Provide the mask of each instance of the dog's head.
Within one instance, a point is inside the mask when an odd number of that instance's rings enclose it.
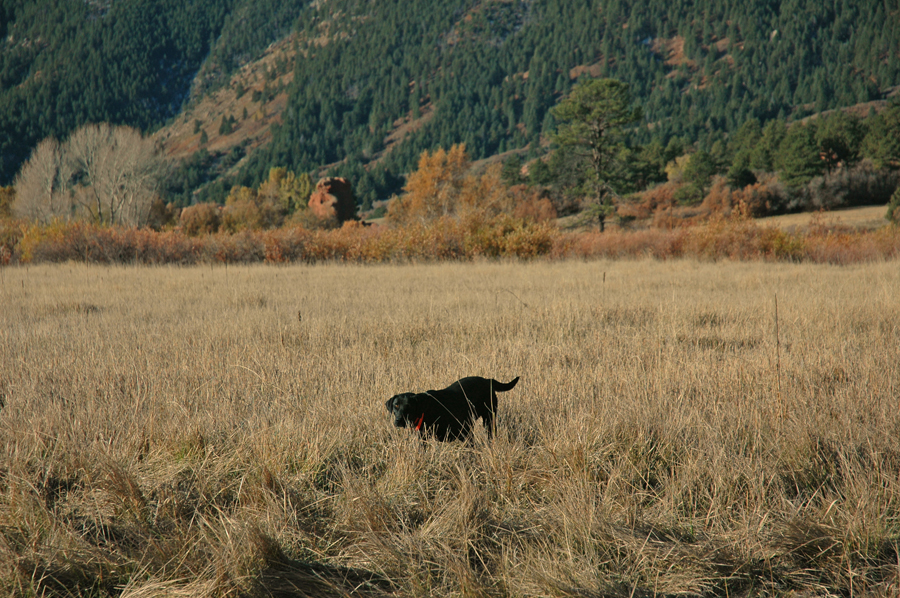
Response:
[[[416,427],[421,424],[421,418],[422,414],[419,409],[418,394],[408,392],[395,395],[386,402],[386,407],[392,415],[394,419],[394,425],[397,427]]]

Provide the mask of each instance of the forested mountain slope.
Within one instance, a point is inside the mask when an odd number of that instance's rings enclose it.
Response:
[[[221,200],[230,184],[257,185],[272,166],[285,166],[300,173],[328,166],[355,181],[360,200],[367,202],[396,190],[422,150],[464,142],[474,160],[526,145],[537,152],[541,138],[555,126],[548,111],[580,76],[608,76],[628,83],[645,119],[632,133],[633,143],[667,142],[674,137],[708,148],[749,119],[798,119],[815,112],[879,99],[900,82],[900,15],[896,6],[888,1],[804,0],[695,1],[621,0],[323,0],[312,2],[228,0],[80,2],[0,1],[0,183],[8,183],[34,144],[46,135],[62,136],[83,122],[103,120],[152,130],[230,82],[239,68],[261,55],[267,46],[292,32],[293,71],[279,91],[286,100],[269,142],[257,148],[236,146],[229,154],[233,174],[217,183],[216,161],[225,158],[206,151],[185,165],[194,171],[179,190],[182,199],[204,185],[203,197]],[[250,96],[249,119],[276,95],[274,89]],[[383,150],[399,122],[419,122],[387,151]]]
[[[217,37],[233,3],[229,0],[131,0],[115,2],[0,0],[0,183],[8,183],[36,143],[47,136],[63,137],[85,122],[126,123],[146,130],[159,124],[182,108],[196,72],[209,52],[209,40]]]

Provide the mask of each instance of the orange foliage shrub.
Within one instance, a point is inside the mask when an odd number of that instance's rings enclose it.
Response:
[[[690,229],[684,245],[685,253],[689,256],[710,259],[718,259],[725,258],[741,260],[770,258],[783,259],[792,259],[797,257],[800,247],[795,236],[773,227],[761,227],[743,213],[738,212],[732,218],[715,218],[707,225]]]
[[[730,215],[733,205],[732,191],[724,177],[716,176],[713,180],[711,187],[701,204],[701,207],[705,212],[708,218],[715,215],[726,217]]]
[[[323,218],[319,216],[310,209],[302,209],[295,212],[285,219],[284,225],[288,227],[301,227],[310,230],[325,230],[338,228],[340,225],[336,214]]]
[[[761,175],[757,182],[742,189],[732,191],[732,205],[744,204],[752,217],[761,217],[769,214],[787,202],[786,191],[783,185],[772,175]]]
[[[248,229],[255,230],[262,228],[263,219],[261,210],[257,202],[257,192],[249,187],[233,187],[228,195],[222,215],[222,229],[232,233]]]
[[[92,263],[191,264],[201,260],[202,243],[177,231],[156,232],[151,229],[115,228],[80,222],[54,224],[46,227],[32,227],[26,230],[17,249],[20,262],[63,262],[71,260]]]
[[[752,217],[760,217],[782,208],[790,202],[783,185],[772,175],[762,175],[757,183],[738,190],[731,189],[723,177],[714,177],[710,188],[700,204],[692,206],[679,206],[675,196],[681,185],[678,181],[670,181],[636,195],[636,200],[625,202],[616,207],[620,216],[638,219],[652,219],[652,227],[667,229],[699,224],[717,216],[728,217],[736,206],[745,205]]]
[[[15,257],[17,248],[23,236],[26,227],[24,223],[17,222],[6,218],[0,218],[0,266],[9,264],[13,262]]]
[[[646,218],[661,210],[668,209],[676,205],[675,194],[679,186],[677,183],[668,182],[652,188],[639,195],[639,199],[634,208],[636,216],[640,218]]]
[[[187,207],[182,210],[180,218],[180,227],[183,232],[190,236],[195,236],[209,234],[217,232],[221,224],[221,210],[215,203],[203,203]]]
[[[465,235],[464,246],[467,257],[505,257],[532,258],[548,254],[553,246],[554,237],[560,233],[552,224],[530,222],[507,215],[500,215],[473,228]]]
[[[870,260],[900,256],[900,226],[887,226],[863,235],[851,227],[836,225],[828,222],[817,214],[812,220],[804,237],[801,258],[818,263],[847,264]]]
[[[172,203],[166,204],[162,199],[157,197],[150,205],[147,221],[147,226],[157,231],[166,228],[172,228],[178,221],[181,210],[176,207]]]
[[[631,232],[612,230],[604,232],[594,231],[566,234],[557,239],[551,252],[552,257],[560,259],[575,257],[584,259],[595,258],[628,258],[651,257],[659,259],[667,259],[683,257],[683,241],[687,234],[687,229],[664,230],[660,229],[647,229]]]
[[[842,264],[900,257],[900,227],[886,226],[875,231],[861,231],[817,222],[805,232],[789,233],[773,227],[762,227],[747,216],[746,209],[735,210],[729,218],[714,217],[707,225],[669,229],[575,233],[563,233],[550,222],[533,222],[503,213],[488,219],[444,217],[429,224],[414,223],[406,227],[365,226],[355,221],[333,230],[309,230],[299,227],[260,231],[245,230],[235,234],[223,232],[193,238],[181,230],[158,232],[148,229],[107,227],[77,222],[58,222],[45,226],[6,224],[0,230],[0,263],[54,262],[77,261],[100,263],[164,264],[350,261],[365,263],[407,261],[435,261],[504,258],[530,259],[543,256],[553,259],[582,258],[678,258],[809,261]]]
[[[239,186],[233,187],[226,200],[222,218],[222,228],[227,231],[234,232],[249,230],[270,229],[280,226],[284,221],[287,211],[279,195],[278,181],[269,180],[260,185],[259,192],[251,188]]]
[[[246,230],[234,234],[220,233],[206,237],[203,244],[203,253],[204,261],[211,261],[225,263],[253,263],[262,262],[265,257],[265,245],[261,234]]]
[[[528,187],[524,185],[519,185],[507,189],[513,200],[514,207],[512,213],[513,217],[533,222],[552,222],[559,216],[553,203],[544,191]]]

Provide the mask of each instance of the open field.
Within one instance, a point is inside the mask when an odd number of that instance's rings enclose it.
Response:
[[[890,261],[851,266],[645,260],[345,266],[107,267],[74,264],[0,268],[0,593],[18,596],[403,596],[899,596],[900,576],[900,262]],[[473,443],[421,444],[404,430],[392,428],[383,402],[395,392],[440,388],[465,374],[522,380],[501,397],[498,435],[490,441],[479,428]]]
[[[807,212],[775,216],[758,219],[758,223],[763,226],[773,225],[782,229],[793,230],[808,228],[812,224],[817,224],[828,226],[842,226],[857,229],[871,230],[886,226],[888,222],[885,217],[887,213],[887,205],[857,207],[823,212]]]

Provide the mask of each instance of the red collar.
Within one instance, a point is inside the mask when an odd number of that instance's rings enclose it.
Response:
[[[425,414],[423,413],[422,413],[415,423],[416,423],[416,428],[414,428],[418,431],[420,431],[421,427],[422,427]]]

